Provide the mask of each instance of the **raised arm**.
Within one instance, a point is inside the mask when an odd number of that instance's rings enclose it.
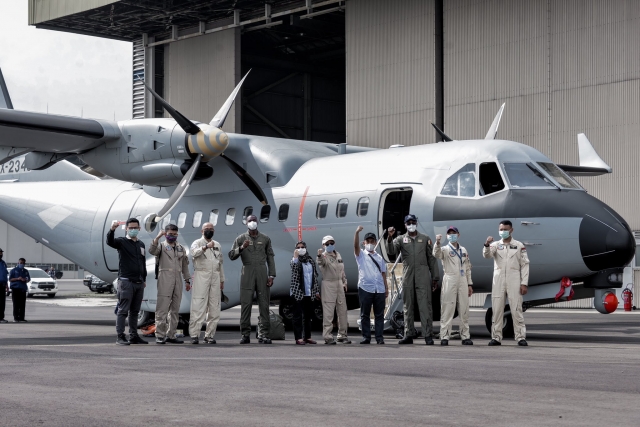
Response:
[[[242,246],[241,239],[242,236],[238,236],[240,237],[236,238],[233,244],[232,248],[228,254],[228,255],[231,260],[235,260],[240,257],[241,252],[243,248]]]
[[[433,256],[438,259],[444,260],[443,249],[442,251],[441,242],[442,235],[438,234],[437,236],[436,234],[436,240],[435,244],[433,248]]]
[[[494,257],[496,250],[496,246],[491,244],[494,242],[493,237],[489,236],[486,241],[483,248],[483,257],[488,259]]]
[[[116,228],[118,227],[119,223],[117,220],[113,220],[115,221],[112,221],[111,227],[107,234],[106,239],[106,241],[107,245],[115,249],[120,249],[120,243],[115,237],[114,233]]]
[[[361,225],[357,227],[354,237],[354,253],[357,258],[360,254],[360,242],[359,233],[364,229]]]

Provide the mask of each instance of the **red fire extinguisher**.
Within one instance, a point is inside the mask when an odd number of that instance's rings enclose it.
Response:
[[[629,283],[622,293],[622,295],[624,306],[624,311],[632,311],[633,295],[633,293],[631,289],[630,290],[631,285]]]

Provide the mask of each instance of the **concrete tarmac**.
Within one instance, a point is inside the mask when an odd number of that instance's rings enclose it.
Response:
[[[204,344],[116,346],[113,307],[91,307],[91,298],[82,306],[60,306],[57,297],[46,301],[27,300],[26,323],[0,324],[0,426],[130,426],[134,425],[237,426],[425,426],[640,426],[640,313],[616,313],[606,316],[590,311],[530,310],[525,313],[530,347],[523,348],[506,339],[501,347],[488,347],[489,335],[484,325],[484,311],[473,310],[471,316],[473,347],[461,346],[460,341],[450,341],[449,347],[429,346],[418,340],[413,346],[399,346],[393,335],[386,336],[387,345],[358,345],[357,311],[349,312],[353,345],[295,345],[292,332],[287,331],[287,339],[268,345],[258,344],[252,335],[251,345],[239,346],[239,308],[223,311],[215,346]],[[9,299],[5,318],[11,319],[11,303]],[[60,300],[77,298],[71,292]],[[313,338],[322,342],[319,332],[313,332]],[[258,314],[254,306],[254,327]]]

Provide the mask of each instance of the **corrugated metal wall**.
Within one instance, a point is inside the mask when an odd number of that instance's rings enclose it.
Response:
[[[351,0],[346,3],[347,99],[347,140],[349,144],[385,148],[393,144],[415,145],[435,141],[435,137],[429,122],[434,118],[434,66],[433,61],[434,39],[433,0],[405,0],[399,1],[377,0]]]
[[[209,123],[233,90],[240,78],[240,30],[236,28],[175,42],[165,46],[165,99],[175,108],[190,119]],[[239,95],[223,126],[226,132],[238,132],[240,125],[239,117],[241,100]]]
[[[34,25],[46,21],[104,6],[120,0],[29,0],[29,21],[29,25]]]

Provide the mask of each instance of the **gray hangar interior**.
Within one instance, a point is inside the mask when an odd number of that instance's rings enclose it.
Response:
[[[640,2],[633,0],[277,0],[175,0],[171,1],[55,0],[29,0],[29,23],[36,27],[132,41],[132,92],[134,117],[156,117],[164,114],[137,79],[142,77],[184,115],[207,123],[245,72],[253,70],[225,126],[227,131],[385,148],[393,144],[413,145],[437,142],[429,122],[437,123],[454,139],[482,138],[502,103],[507,103],[498,136],[530,145],[560,164],[578,164],[577,133],[585,133],[599,154],[615,170],[612,175],[578,178],[583,187],[624,216],[640,240],[640,198],[634,196],[640,179],[637,165],[640,153],[640,56],[636,47],[640,36]],[[640,284],[640,274],[635,259],[625,279]]]

